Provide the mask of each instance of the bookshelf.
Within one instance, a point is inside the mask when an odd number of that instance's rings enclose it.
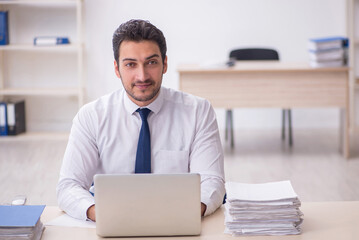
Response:
[[[77,44],[73,44],[54,46],[44,46],[38,47],[31,44],[12,44],[10,45],[5,45],[7,46],[2,45],[2,47],[0,44],[0,50],[5,51],[35,51],[42,52],[40,51],[53,52],[77,52],[78,48],[82,47]],[[0,4],[1,6],[1,1]]]
[[[351,130],[359,131],[359,103],[358,105],[359,99],[359,69],[358,65],[359,61],[359,22],[358,24],[359,18],[359,0],[347,0],[347,31],[349,39],[349,57],[350,71],[349,76],[350,82],[349,80],[350,94],[350,109],[351,115],[350,120]]]
[[[10,141],[56,139],[67,139],[71,125],[72,119],[78,110],[85,102],[85,83],[83,75],[83,51],[84,47],[83,36],[83,0],[13,0],[11,1],[0,1],[0,10],[7,10],[9,14],[9,31],[10,45],[0,45],[0,100],[11,98],[20,98],[25,99],[26,111],[26,124],[27,132],[16,136],[0,136],[0,141]],[[33,39],[38,36],[62,36],[69,37],[71,44],[51,46],[33,46]]]

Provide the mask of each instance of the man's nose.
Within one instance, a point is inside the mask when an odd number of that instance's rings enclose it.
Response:
[[[147,80],[148,76],[148,74],[145,67],[143,66],[139,66],[141,67],[138,67],[136,75],[137,79],[137,80],[142,81],[143,81]]]

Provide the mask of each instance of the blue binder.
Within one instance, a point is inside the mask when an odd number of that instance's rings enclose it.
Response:
[[[34,227],[39,220],[42,213],[45,207],[45,205],[26,205],[22,206],[0,206],[0,227]]]
[[[9,43],[9,38],[8,21],[8,11],[0,11],[0,45],[8,45]]]
[[[337,37],[329,37],[319,38],[309,39],[309,43],[308,45],[309,51],[314,52],[314,53],[320,51],[326,51],[336,49],[347,49],[349,46],[349,39],[345,37],[339,37],[341,36]]]
[[[348,47],[349,45],[349,39],[347,37],[335,36],[336,37],[332,37],[316,38],[310,39],[310,41],[318,43],[328,42],[337,41],[342,41],[343,47]]]
[[[0,102],[0,136],[4,136],[8,135],[8,131],[7,116],[7,103],[5,102]]]
[[[59,45],[70,44],[70,41],[68,37],[35,37],[34,40],[34,45],[37,46],[48,46]]]

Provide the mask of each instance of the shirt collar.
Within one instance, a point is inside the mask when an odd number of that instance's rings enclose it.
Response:
[[[155,114],[157,114],[160,110],[163,105],[164,99],[164,92],[161,86],[160,91],[160,92],[156,99],[151,103],[147,106],[144,107],[151,109],[150,110]],[[128,96],[125,90],[123,91],[124,103],[125,107],[128,113],[132,115],[140,107],[131,100]]]

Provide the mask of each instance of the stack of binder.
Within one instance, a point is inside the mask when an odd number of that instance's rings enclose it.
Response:
[[[348,38],[344,37],[330,37],[326,38],[322,38],[310,39],[308,45],[309,49],[310,65],[313,67],[339,67],[347,65],[348,59],[348,50],[349,42]]]
[[[225,206],[225,233],[235,236],[246,235],[287,235],[300,234],[301,230],[300,226],[303,221],[303,215],[299,208],[301,203],[297,195],[292,188],[290,181],[283,181],[279,182],[273,182],[261,184],[250,184],[231,182],[226,182],[227,200]]]
[[[40,217],[45,207],[44,205],[35,205],[33,206],[27,205],[25,206],[0,206],[0,239],[7,239],[36,240],[40,240],[43,232],[44,231],[44,227],[40,219]]]
[[[16,101],[12,100],[8,100],[6,101],[0,102],[0,136],[17,135],[26,131],[25,110],[25,101],[23,100],[18,100]]]

